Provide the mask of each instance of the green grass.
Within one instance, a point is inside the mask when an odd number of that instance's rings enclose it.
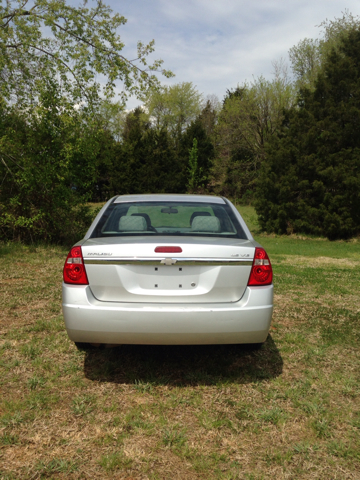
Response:
[[[243,205],[241,206],[237,206],[238,211],[239,211],[253,235],[259,232],[260,230],[260,226],[258,222],[258,218],[255,210],[254,207],[250,206]]]
[[[174,477],[184,479],[261,479],[358,478],[360,469],[360,362],[359,347],[360,333],[358,295],[360,280],[360,246],[358,242],[329,242],[323,239],[262,235],[256,229],[256,217],[252,207],[239,207],[259,242],[268,250],[274,269],[275,304],[272,326],[268,340],[260,350],[255,352],[244,346],[120,346],[115,348],[78,351],[68,338],[62,321],[60,289],[62,267],[67,251],[59,247],[27,247],[16,244],[0,245],[0,479],[57,478],[99,478],[158,479]]]

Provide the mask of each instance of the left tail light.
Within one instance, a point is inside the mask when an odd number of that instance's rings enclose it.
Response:
[[[71,249],[66,259],[63,272],[63,277],[64,283],[70,284],[85,285],[89,284],[85,269],[82,253],[81,246],[76,246]]]

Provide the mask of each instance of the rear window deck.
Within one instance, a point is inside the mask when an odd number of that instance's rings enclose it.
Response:
[[[148,202],[136,202],[112,203],[106,210],[93,231],[91,238],[95,238],[111,236],[137,236],[142,235],[157,236],[214,236],[246,239],[246,235],[236,218],[230,206],[226,204],[213,203],[152,201]]]

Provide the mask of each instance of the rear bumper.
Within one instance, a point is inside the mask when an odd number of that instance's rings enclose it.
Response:
[[[93,297],[89,286],[82,286],[63,284],[63,311],[66,328],[70,339],[77,342],[121,344],[161,344],[165,345],[186,344],[222,344],[245,343],[263,343],[266,339],[270,326],[273,308],[273,285],[262,287],[248,287],[239,302],[210,304],[161,304],[100,302]]]

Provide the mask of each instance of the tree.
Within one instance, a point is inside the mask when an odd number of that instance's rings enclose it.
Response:
[[[319,40],[305,38],[289,50],[289,55],[293,72],[299,86],[313,86],[320,70],[321,61],[320,44]]]
[[[95,171],[91,188],[91,198],[89,195],[89,200],[96,202],[104,202],[113,196],[113,192],[111,185],[114,167],[114,159],[118,150],[118,142],[116,142],[110,132],[95,122],[94,123],[96,126],[95,130],[97,134],[97,153],[94,159],[94,169]]]
[[[152,127],[142,109],[137,107],[134,112],[130,112],[126,119],[122,142],[117,145],[115,149],[111,177],[111,189],[114,194],[143,193],[160,193],[183,192],[184,188],[181,184],[182,175],[181,167],[177,161],[174,149],[166,130],[158,131]]]
[[[347,238],[360,233],[360,138],[358,134],[360,122],[360,30],[356,29],[345,33],[340,44],[332,50],[324,62],[324,66],[316,81],[314,90],[306,88],[302,89],[297,108],[288,110],[282,127],[269,143],[266,160],[263,164],[258,184],[256,207],[263,230],[284,233],[299,232],[326,236],[330,239]]]
[[[1,95],[8,101],[24,104],[37,103],[39,86],[45,79],[56,79],[63,96],[68,98],[73,104],[82,100],[92,104],[101,95],[113,97],[116,81],[121,81],[124,87],[121,98],[126,99],[127,93],[141,95],[147,87],[158,85],[157,78],[150,72],[161,69],[161,60],[149,65],[146,58],[154,49],[154,40],[147,45],[139,42],[136,60],[129,60],[121,54],[124,46],[118,33],[118,28],[127,22],[120,14],[113,14],[112,10],[100,0],[93,0],[93,8],[87,8],[88,1],[84,0],[77,6],[66,0],[33,0],[30,4],[29,0],[7,0],[5,5],[0,6],[0,87]],[[106,81],[103,86],[96,80],[101,74]],[[170,72],[161,70],[165,76],[170,76]]]
[[[118,101],[114,102],[107,100],[103,100],[98,104],[98,108],[95,114],[97,116],[99,124],[101,125],[108,134],[112,136],[115,141],[119,142],[121,141],[126,119],[127,113],[122,103]]]
[[[41,240],[70,243],[80,238],[90,221],[89,214],[81,205],[89,196],[94,176],[95,160],[100,148],[96,126],[91,123],[91,119],[85,113],[69,107],[66,102],[62,104],[55,85],[49,82],[46,89],[39,93],[39,105],[34,113],[17,111],[2,104],[0,135],[0,175],[2,179],[0,193],[0,230],[2,238],[36,241]]]
[[[229,91],[225,97],[215,130],[216,153],[212,173],[212,179],[213,189],[218,193],[222,193],[231,197],[241,198],[249,191],[253,191],[259,168],[265,156],[265,146],[267,141],[277,130],[283,119],[283,110],[291,105],[294,100],[294,89],[285,77],[279,76],[272,81],[268,81],[261,77],[254,80],[249,86],[246,82],[243,86],[239,86],[233,91]]]
[[[147,57],[154,49],[154,41],[146,45],[139,42],[136,60],[130,60],[122,55],[123,45],[117,29],[126,22],[125,18],[115,13],[100,0],[91,1],[93,7],[89,9],[87,0],[78,1],[76,6],[68,0],[8,0],[0,5],[0,107],[3,117],[0,130],[0,230],[4,238],[15,238],[23,240],[43,240],[68,242],[82,235],[90,217],[81,205],[91,197],[102,198],[110,191],[109,160],[114,146],[112,136],[119,135],[122,104],[109,104],[118,82],[123,84],[122,103],[129,95],[143,96],[147,89],[160,86],[154,71],[161,71],[166,77],[172,74],[161,69],[161,60],[148,65]],[[104,84],[99,83],[98,77],[104,78]]]
[[[191,123],[181,137],[178,153],[178,161],[182,166],[182,172],[187,181],[188,190],[193,192],[201,190],[207,187],[210,169],[214,155],[214,147],[211,140],[204,127],[204,112],[205,108],[196,120]],[[192,152],[192,167],[189,162],[189,153]],[[189,177],[189,167],[192,172]],[[207,121],[205,127],[210,125]],[[196,157],[196,167],[195,164],[195,155]],[[193,144],[196,140],[196,146]],[[205,111],[205,115],[209,112]]]
[[[202,96],[191,82],[183,82],[172,86],[164,86],[158,89],[151,90],[145,102],[146,108],[154,126],[159,131],[165,128],[175,139],[179,139],[184,130],[194,121],[201,111],[201,106]]]
[[[345,10],[342,17],[331,20],[327,19],[319,25],[322,31],[319,39],[311,39],[305,38],[289,50],[289,55],[293,72],[298,86],[301,87],[307,86],[311,89],[315,89],[315,83],[318,75],[322,70],[328,56],[333,49],[337,50],[341,45],[344,36],[353,30],[360,27],[360,18],[352,15],[349,11]]]
[[[201,180],[202,169],[198,167],[198,163],[197,158],[198,157],[197,142],[196,137],[193,140],[193,145],[191,149],[189,149],[189,153],[188,176],[188,191],[193,194],[197,189]]]
[[[201,124],[205,131],[206,135],[211,139],[214,135],[215,127],[218,119],[218,115],[221,109],[220,103],[215,95],[213,98],[209,98],[209,95],[205,104],[198,118],[200,120]]]

